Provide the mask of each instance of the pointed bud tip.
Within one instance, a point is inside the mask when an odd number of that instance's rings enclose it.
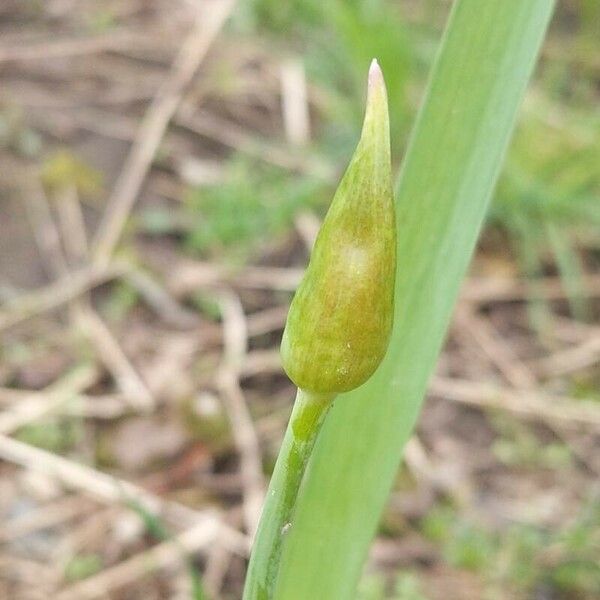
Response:
[[[382,71],[376,58],[374,58],[371,62],[368,75],[367,98],[367,113],[375,102],[375,98],[382,98],[387,102],[387,92]]]
[[[388,119],[387,92],[383,74],[377,59],[373,59],[369,68],[365,117],[363,128],[363,133],[372,127],[369,123],[374,124],[377,131],[381,133],[388,128]],[[384,132],[385,136],[389,135]]]
[[[379,85],[383,83],[383,75],[380,67],[378,62],[376,58],[374,58],[370,65],[368,77],[368,81],[369,87],[373,87]]]

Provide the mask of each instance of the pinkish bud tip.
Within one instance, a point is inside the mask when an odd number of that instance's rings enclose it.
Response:
[[[383,74],[379,65],[377,59],[373,59],[370,66],[368,75],[367,96],[367,114],[376,101],[375,99],[383,97],[383,98],[387,103],[387,94]]]
[[[368,81],[370,87],[383,83],[383,75],[380,67],[378,63],[377,59],[373,59],[369,68]]]

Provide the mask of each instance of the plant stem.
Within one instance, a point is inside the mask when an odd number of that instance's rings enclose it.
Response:
[[[307,464],[322,424],[335,395],[314,394],[298,389],[297,395],[293,410],[273,473],[253,547],[243,596],[244,600],[273,600],[276,582],[281,556],[281,549],[287,533],[293,525],[293,514],[297,496]]]

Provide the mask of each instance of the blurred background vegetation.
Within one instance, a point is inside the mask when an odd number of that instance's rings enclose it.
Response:
[[[322,216],[358,136],[364,106],[365,76],[372,57],[377,57],[385,74],[390,102],[393,158],[397,174],[451,3],[443,0],[249,0],[239,3],[197,77],[156,156],[148,186],[141,195],[117,254],[160,280],[186,260],[236,270],[248,265],[294,268],[306,263],[302,221],[307,217],[310,231]],[[410,459],[402,469],[361,587],[360,600],[490,599],[592,599],[600,597],[600,444],[597,430],[582,434],[498,409],[482,411],[431,400],[417,432],[439,474],[424,481]],[[590,286],[600,272],[600,3],[596,0],[562,0],[558,9],[520,116],[471,273],[473,278],[518,280],[526,289],[525,300],[495,305],[493,296],[477,310],[479,318],[488,319],[528,369],[573,344],[596,348],[596,358],[559,376],[541,370],[532,386],[595,404],[600,400],[598,352],[600,305]],[[5,50],[22,31],[28,43],[75,33],[79,38],[108,36],[127,28],[149,36],[162,27],[168,33],[133,52],[112,55],[113,61],[76,63],[77,57],[22,62],[0,59],[0,128],[1,294],[7,302],[51,280],[23,222],[23,185],[17,169],[33,169],[53,208],[69,188],[77,190],[90,233],[96,227],[145,103],[159,83],[187,20],[185,2],[176,11],[165,2],[41,2],[30,0],[0,6],[1,47]],[[59,341],[46,321],[8,332],[1,343],[1,379],[5,389],[40,390],[74,364],[96,361],[93,350],[72,330]],[[112,468],[126,478],[140,475],[114,449],[126,418],[91,425],[83,418],[53,416],[18,429],[19,440],[82,461],[82,447],[97,468]],[[235,471],[236,450],[222,418],[193,415],[188,397],[172,419],[189,427],[178,450],[198,441],[212,454],[215,474]],[[123,279],[95,293],[93,300],[117,338],[127,340],[133,323],[146,325],[150,341],[157,333],[140,317],[145,293],[131,280]],[[306,82],[309,131],[286,135],[280,83],[291,73]],[[487,382],[490,376],[470,364],[477,350],[460,348],[465,336],[460,320],[454,327],[442,361],[444,372]],[[273,411],[269,402],[290,392],[281,375],[267,371],[249,384],[251,411],[258,421]],[[63,568],[66,582],[82,580],[117,560],[99,543],[72,556]],[[219,326],[223,310],[214,291],[198,286],[177,300],[209,326]],[[247,314],[286,305],[290,290],[240,294]],[[115,104],[80,100],[85,94],[130,93],[132,88],[143,97]],[[236,598],[243,566],[230,571],[222,598]],[[240,492],[215,492],[209,501],[232,508],[241,503]],[[192,370],[200,379],[219,362],[213,354],[199,358]],[[252,351],[276,349],[278,330],[251,343]],[[80,127],[117,141],[117,146],[72,134]],[[101,395],[114,392],[109,375],[100,376],[93,389]],[[150,469],[168,469],[173,457],[157,453]],[[545,294],[545,281],[557,278],[564,295]],[[267,473],[278,443],[275,438],[263,456]],[[287,400],[275,402],[280,428],[285,422]],[[135,598],[144,591],[132,585],[123,597]],[[2,469],[0,477],[15,478],[14,470]],[[163,537],[147,531],[146,543]],[[478,453],[487,455],[487,462],[476,464]],[[137,366],[137,350],[126,351]],[[89,449],[90,426],[96,440]],[[8,546],[6,556],[20,552]]]

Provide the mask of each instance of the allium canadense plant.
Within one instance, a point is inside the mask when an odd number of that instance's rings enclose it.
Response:
[[[386,352],[391,331],[394,311],[394,289],[396,265],[396,235],[391,173],[389,123],[386,88],[378,63],[374,59],[369,70],[366,110],[362,132],[357,148],[335,194],[314,246],[308,267],[291,305],[281,345],[281,354],[285,371],[298,388],[297,397],[271,481],[251,557],[244,595],[245,600],[269,600],[275,597],[275,588],[283,545],[287,534],[294,525],[294,506],[307,464],[323,422],[336,396],[360,386],[375,372]]]

